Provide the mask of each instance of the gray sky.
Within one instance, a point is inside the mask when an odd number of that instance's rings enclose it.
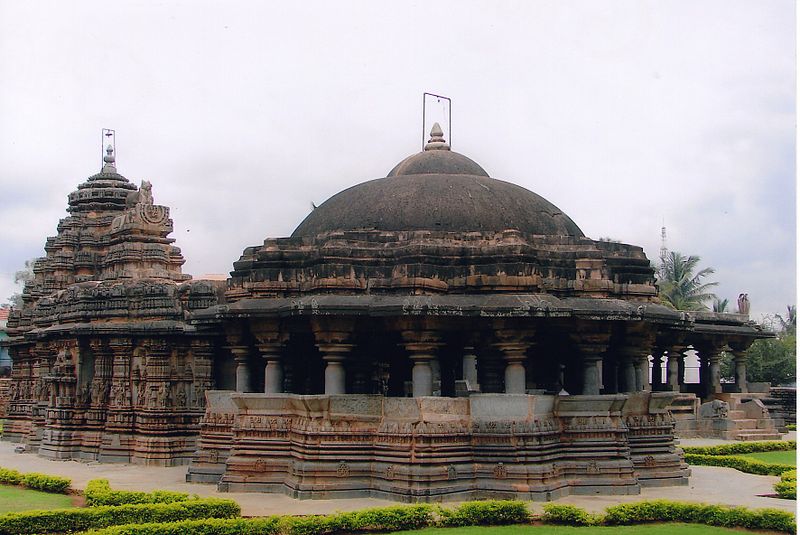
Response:
[[[100,167],[100,128],[117,129],[118,170],[132,181],[151,180],[156,202],[171,207],[177,242],[187,260],[186,273],[227,273],[246,246],[289,234],[316,203],[353,184],[385,175],[399,160],[421,148],[421,92],[430,90],[453,98],[453,149],[474,159],[494,177],[515,182],[544,196],[563,210],[592,238],[606,237],[642,246],[652,260],[658,257],[662,221],[667,225],[669,249],[702,256],[702,265],[716,267],[717,293],[734,303],[739,292],[749,292],[753,317],[782,311],[795,300],[795,14],[792,0],[712,1],[340,2],[60,2],[0,1],[0,235],[0,300],[14,292],[13,273],[28,258],[44,255],[43,245],[65,213],[67,194]]]

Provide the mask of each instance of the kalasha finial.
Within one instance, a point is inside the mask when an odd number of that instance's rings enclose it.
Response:
[[[433,126],[430,133],[430,138],[427,144],[425,145],[424,150],[450,150],[450,146],[446,142],[444,138],[444,134],[438,122],[435,122]]]
[[[106,148],[106,154],[103,158],[103,161],[108,164],[114,164],[115,162],[114,150],[112,146],[109,144]]]
[[[102,163],[103,161],[102,170],[110,172],[115,172],[115,162],[116,158],[115,153],[115,131],[112,129],[102,128],[101,145]],[[103,149],[105,145],[104,154],[103,153]]]

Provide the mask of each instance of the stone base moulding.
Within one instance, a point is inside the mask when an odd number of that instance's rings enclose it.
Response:
[[[627,395],[564,396],[512,394],[474,394],[467,398],[390,398],[374,395],[274,395],[210,391],[198,449],[186,480],[209,483],[217,473],[219,490],[235,492],[276,492],[302,499],[377,497],[405,502],[430,502],[488,498],[512,498],[543,501],[571,494],[638,494],[642,485],[687,485],[689,471],[674,440],[668,407],[672,393],[639,393]],[[229,451],[222,444],[227,439],[233,441]]]

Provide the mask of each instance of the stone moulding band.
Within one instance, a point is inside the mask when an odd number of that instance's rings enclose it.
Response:
[[[187,475],[189,481],[218,481],[220,490],[281,492],[297,498],[380,497],[409,502],[511,497],[544,500],[568,494],[637,494],[642,485],[686,485],[689,472],[674,442],[671,417],[666,410],[673,396],[643,392],[629,395],[567,396],[512,394],[475,394],[467,398],[420,397],[416,398],[394,398],[375,395],[316,395],[237,393],[226,391],[210,391],[208,397],[206,416],[201,424],[201,444]]]

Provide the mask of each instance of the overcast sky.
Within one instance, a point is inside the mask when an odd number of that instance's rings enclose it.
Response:
[[[27,2],[0,0],[0,301],[15,291],[12,273],[30,258],[44,255],[43,244],[66,214],[67,195],[100,167],[100,130],[105,127],[117,129],[118,171],[132,181],[151,180],[156,203],[170,206],[178,245],[187,259],[184,270],[190,274],[227,273],[246,246],[291,233],[315,204],[351,185],[385,175],[400,159],[421,149],[421,93],[429,91],[452,97],[453,149],[475,159],[493,177],[515,182],[542,195],[566,212],[590,238],[606,237],[642,246],[653,261],[658,258],[662,221],[668,229],[668,248],[702,257],[702,265],[716,268],[717,293],[734,303],[739,292],[749,292],[755,320],[795,302],[795,10],[792,0],[653,1],[395,2],[177,2]],[[427,113],[446,119],[435,101]]]

